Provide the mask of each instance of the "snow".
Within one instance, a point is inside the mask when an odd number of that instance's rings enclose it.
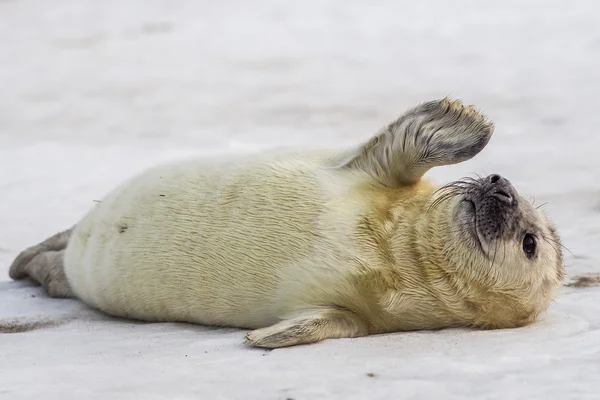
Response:
[[[599,113],[600,5],[593,0],[495,0],[476,2],[466,0],[414,2],[337,0],[291,2],[224,0],[220,2],[186,0],[0,0],[0,322],[29,322],[38,330],[0,334],[0,399],[292,399],[527,398],[588,399],[600,397],[597,382],[600,375],[600,288],[566,288],[539,322],[526,328],[497,331],[452,330],[390,334],[357,339],[330,340],[314,345],[267,351],[243,347],[244,331],[179,324],[149,324],[108,318],[74,301],[50,299],[32,284],[9,281],[7,267],[19,251],[74,223],[99,198],[125,178],[159,162],[191,155],[301,144],[339,145],[360,141],[415,103],[450,95],[476,105],[496,122],[496,133],[489,145],[475,160],[430,172],[440,183],[469,174],[502,173],[524,194],[535,198],[555,220],[568,250],[565,255],[569,277],[598,270],[600,227],[600,156]]]

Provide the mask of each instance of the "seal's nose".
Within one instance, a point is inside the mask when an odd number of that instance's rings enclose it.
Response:
[[[489,194],[494,197],[500,201],[508,204],[512,204],[513,200],[512,191],[512,187],[509,181],[500,175],[496,174],[491,174],[493,175],[489,175],[487,179],[491,187]]]
[[[503,179],[502,176],[501,176],[497,174],[493,174],[489,176],[488,179],[490,182],[490,183],[494,184],[498,182],[499,180]]]

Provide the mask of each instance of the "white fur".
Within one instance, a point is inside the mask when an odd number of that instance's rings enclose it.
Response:
[[[271,325],[309,299],[298,298],[308,291],[294,292],[289,285],[305,286],[315,279],[336,280],[345,275],[329,273],[340,268],[352,268],[352,264],[339,259],[356,257],[356,239],[351,237],[356,220],[370,207],[369,200],[355,189],[368,178],[351,171],[333,171],[324,152],[301,156],[287,151],[221,159],[191,160],[154,168],[126,182],[107,196],[78,223],[66,248],[64,262],[66,276],[74,292],[79,299],[110,314],[147,320],[177,320],[207,324],[219,324],[253,328]],[[328,287],[334,292],[336,283],[332,281]]]

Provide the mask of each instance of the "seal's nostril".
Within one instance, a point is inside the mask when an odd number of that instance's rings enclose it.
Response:
[[[490,176],[490,181],[493,185],[494,184],[500,180],[501,176],[497,174],[494,174]]]

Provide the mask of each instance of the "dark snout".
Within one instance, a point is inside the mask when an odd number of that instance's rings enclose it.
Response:
[[[501,238],[511,236],[515,230],[515,224],[519,219],[519,197],[517,191],[512,185],[509,180],[497,174],[492,174],[486,177],[478,179],[471,184],[465,194],[464,199],[466,205],[463,209],[463,214],[472,219],[473,223],[473,233],[481,242],[490,243]]]
[[[492,174],[483,179],[482,183],[484,195],[493,197],[500,202],[504,203],[508,205],[512,205],[515,201],[516,197],[516,191],[510,182],[505,178],[500,175],[496,174]]]

